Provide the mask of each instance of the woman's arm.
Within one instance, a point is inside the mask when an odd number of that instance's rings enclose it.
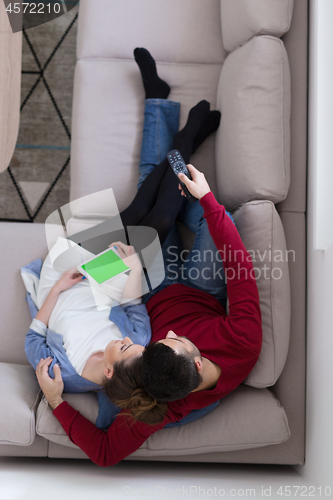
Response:
[[[51,289],[47,297],[35,318],[42,322],[45,326],[48,326],[49,319],[60,294],[60,290],[54,285]]]
[[[125,286],[122,298],[122,303],[126,298],[128,302],[137,298],[141,298],[142,294],[142,268],[140,260],[133,246],[126,245],[121,242],[111,243],[110,247],[115,246],[119,255],[123,260],[125,264],[131,268],[129,276]]]
[[[41,358],[46,358],[50,356],[57,360],[52,351],[47,343],[46,337],[47,329],[46,325],[42,323],[35,322],[36,317],[30,326],[30,327],[25,339],[25,351],[27,358],[29,362],[35,370]]]
[[[61,292],[66,290],[70,288],[74,285],[80,282],[83,278],[82,274],[78,272],[76,268],[68,271],[64,273],[58,281],[51,289],[47,297],[39,311],[36,316],[36,320],[37,319],[47,326],[51,315],[55,305]]]
[[[142,284],[141,280],[142,274],[142,270],[138,268],[132,268],[123,292],[122,302],[124,302],[124,299],[128,299],[128,301],[143,297],[142,296]]]

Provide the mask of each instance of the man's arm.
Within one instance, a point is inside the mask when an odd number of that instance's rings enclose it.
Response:
[[[245,247],[235,226],[227,215],[224,207],[217,202],[203,174],[191,165],[187,165],[192,177],[192,181],[185,176],[181,178],[193,195],[200,199],[200,203],[204,210],[204,216],[207,222],[210,233],[223,261],[227,284],[227,290],[229,302],[229,313],[227,323],[230,328],[230,334],[233,341],[238,338],[240,344],[244,343],[259,356],[262,339],[261,315],[258,291],[251,258]]]
[[[116,464],[138,449],[153,433],[162,428],[171,420],[165,419],[162,424],[153,426],[139,422],[132,423],[125,410],[122,410],[107,432],[99,429],[66,402],[63,402],[52,412],[59,421],[73,443],[80,447],[95,464],[104,467],[111,466]]]
[[[229,309],[228,322],[232,330],[234,337],[239,336],[240,342],[249,340],[252,347],[260,352],[262,336],[261,315],[258,291],[251,258],[245,247],[235,226],[227,215],[223,206],[219,205],[215,199],[214,195],[210,192],[203,197],[200,202],[204,209],[204,216],[207,222],[210,233],[219,252],[223,261],[225,273],[227,281],[227,290],[229,302]]]
[[[52,361],[52,357],[50,356],[45,359],[42,358],[39,362],[36,368],[36,373],[37,379],[42,390],[48,402],[52,409],[54,409],[64,401],[61,396],[64,390],[64,386],[59,365],[55,364],[54,367],[55,378],[53,380],[48,374],[48,369]]]
[[[133,424],[123,409],[107,432],[100,430],[91,422],[82,416],[78,411],[73,408],[61,398],[63,388],[60,368],[55,365],[55,378],[54,380],[49,377],[47,371],[52,359],[45,359],[40,362],[37,368],[36,373],[39,384],[52,409],[55,416],[59,421],[73,443],[80,447],[95,464],[106,467],[113,465],[119,462],[139,448],[146,440],[149,436],[169,423],[170,419],[166,417],[161,424],[154,426],[137,422]]]

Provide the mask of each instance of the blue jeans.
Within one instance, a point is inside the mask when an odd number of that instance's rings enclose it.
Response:
[[[209,232],[207,223],[203,216],[203,209],[199,202],[190,204],[185,198],[177,219],[197,235],[194,244],[188,255],[183,252],[179,235],[175,225],[171,231],[162,248],[165,267],[165,277],[162,283],[151,292],[146,294],[143,298],[144,304],[154,295],[171,284],[179,283],[205,291],[219,300],[226,307],[227,293],[223,264],[217,249]],[[147,176],[166,156],[169,150],[173,148],[173,138],[178,130],[180,104],[172,101],[161,99],[147,99],[145,103],[144,129],[139,170],[139,179],[138,188]],[[232,220],[232,216],[228,213]]]
[[[208,230],[208,226],[203,216],[203,210],[199,202],[191,203],[184,199],[178,219],[186,225],[191,231],[196,233],[195,242],[189,254],[185,257],[178,232],[174,225],[162,248],[165,267],[165,277],[162,283],[155,289],[143,297],[143,303],[147,302],[151,296],[168,286],[175,283],[180,283],[203,290],[217,298],[225,308],[227,295],[224,271],[222,262]],[[146,177],[166,156],[169,150],[173,149],[173,137],[178,131],[180,104],[175,102],[161,99],[147,99],[145,103],[145,110],[144,129],[139,170],[138,189]],[[166,428],[182,425],[195,420],[214,410],[218,406],[219,400],[204,408],[194,410],[180,421],[168,424]],[[228,213],[232,220],[232,216]]]
[[[139,170],[138,190],[144,180],[153,169],[165,159],[167,154],[173,147],[173,139],[178,130],[179,125],[180,103],[175,102],[163,99],[145,99],[144,123]]]

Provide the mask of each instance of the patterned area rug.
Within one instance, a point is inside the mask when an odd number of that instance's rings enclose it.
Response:
[[[74,69],[76,60],[76,42],[78,5],[66,14],[54,20],[34,28],[23,30],[21,100],[20,128],[14,154],[8,169],[0,174],[0,221],[44,222],[48,215],[69,201],[71,118]]]

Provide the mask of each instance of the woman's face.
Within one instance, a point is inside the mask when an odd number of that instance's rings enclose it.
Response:
[[[106,347],[104,353],[104,361],[105,365],[104,372],[107,377],[110,378],[112,377],[114,364],[119,361],[123,361],[142,354],[144,350],[144,347],[138,344],[134,344],[129,337],[125,337],[124,339],[120,340],[114,340],[109,343]]]

